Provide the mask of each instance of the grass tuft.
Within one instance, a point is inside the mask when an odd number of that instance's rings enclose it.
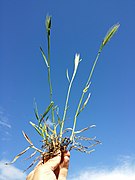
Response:
[[[80,113],[84,110],[88,103],[91,95],[92,94],[88,92],[90,87],[91,81],[92,76],[99,58],[103,48],[110,40],[114,35],[117,31],[120,25],[121,24],[116,24],[110,28],[102,42],[100,46],[92,67],[85,85],[82,91],[73,119],[73,127],[65,127],[65,123],[67,112],[69,109],[69,105],[70,95],[72,87],[79,65],[81,61],[80,54],[75,54],[74,63],[74,69],[71,77],[69,77],[68,69],[66,72],[67,79],[69,83],[64,109],[63,115],[62,119],[59,115],[58,108],[53,100],[53,91],[51,79],[51,72],[50,59],[51,61],[50,52],[50,39],[52,20],[51,16],[47,16],[45,23],[46,28],[47,40],[48,47],[47,56],[45,54],[42,48],[40,46],[40,50],[46,66],[48,74],[48,82],[50,94],[50,102],[48,106],[42,114],[39,113],[35,99],[34,101],[34,111],[37,123],[29,122],[36,131],[41,138],[42,146],[39,148],[35,147],[34,145],[26,133],[22,132],[24,137],[29,144],[29,146],[15,157],[9,164],[14,163],[19,157],[25,153],[30,149],[33,149],[34,151],[26,160],[30,159],[38,153],[38,155],[26,170],[33,166],[36,162],[42,159],[44,164],[44,159],[48,159],[58,154],[60,151],[63,152],[66,150],[70,151],[74,149],[78,151],[90,154],[94,151],[94,147],[101,142],[96,139],[96,137],[85,137],[80,134],[90,129],[96,127],[93,125],[83,128],[80,130],[76,130],[77,119]],[[89,145],[82,145],[87,143]],[[51,119],[51,124],[50,122]]]

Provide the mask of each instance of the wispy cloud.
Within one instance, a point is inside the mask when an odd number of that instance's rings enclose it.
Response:
[[[0,137],[1,139],[0,140],[4,141],[9,139],[10,132],[9,134],[9,132],[11,128],[11,124],[9,122],[9,116],[1,106],[0,108]]]
[[[0,117],[0,122],[0,126],[4,126],[8,128],[11,128],[11,125],[7,123],[2,120],[1,119],[4,119]]]
[[[120,180],[135,180],[135,163],[134,161],[135,159],[130,157],[131,156],[127,156],[122,159],[124,160],[121,160],[121,164],[119,165],[118,165],[112,169],[105,167],[107,168],[94,168],[94,171],[93,169],[81,170],[83,171],[79,173],[81,174],[75,175],[73,176],[68,179],[77,180],[108,180],[115,180],[113,179]]]
[[[7,128],[11,128],[11,124],[10,126],[9,121],[8,117],[5,113],[3,108],[1,106],[0,108],[0,126],[3,126]]]
[[[17,168],[12,165],[8,166],[5,165],[5,161],[0,161],[0,179],[3,180],[22,180],[26,179],[26,174],[21,171],[21,170]]]

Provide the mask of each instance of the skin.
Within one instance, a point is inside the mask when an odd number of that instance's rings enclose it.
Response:
[[[52,158],[48,160],[43,164],[44,163],[40,161],[33,171],[32,170],[28,176],[27,176],[26,180],[66,180],[67,175],[68,171],[69,161],[70,157],[70,153],[67,151],[63,153],[60,152],[57,156],[55,156]]]

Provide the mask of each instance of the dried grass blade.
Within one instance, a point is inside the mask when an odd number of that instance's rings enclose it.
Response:
[[[87,154],[89,154],[95,151],[95,149],[93,149],[89,151],[86,151]]]
[[[23,132],[25,131],[22,131],[23,135],[27,141],[30,145],[33,145],[32,141],[30,139],[26,133]]]
[[[91,144],[93,145],[88,146],[88,150],[89,149],[97,145],[98,144],[102,143],[100,141],[98,142]]]
[[[42,154],[43,152],[43,151],[39,149],[34,146],[30,147],[36,150],[36,151]]]
[[[74,130],[71,128],[67,128],[63,131],[63,135],[64,133]]]
[[[37,152],[37,150],[35,151],[28,157],[23,160],[27,160],[33,157]]]
[[[91,125],[91,126],[84,128],[81,130],[74,132],[74,134],[78,134],[83,132],[91,128],[96,127],[96,125]]]
[[[35,157],[37,158],[29,165],[27,169],[22,172],[25,172],[35,164],[40,158],[40,156],[37,156],[39,157]]]
[[[95,136],[92,138],[90,138],[82,136],[75,136],[73,137],[77,140],[78,140],[82,141],[80,140],[87,141],[92,141],[96,139],[96,136]]]
[[[32,147],[30,146],[29,145],[26,149],[21,152],[16,156],[15,157],[10,163],[6,163],[6,165],[8,165],[12,164],[22,155]]]

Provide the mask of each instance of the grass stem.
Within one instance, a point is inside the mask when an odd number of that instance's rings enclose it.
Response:
[[[83,90],[79,103],[74,117],[73,126],[72,132],[70,138],[71,141],[73,141],[73,138],[76,126],[77,117],[79,113],[83,99],[86,92]],[[89,86],[93,73],[95,68],[101,52],[102,51],[102,47],[100,46],[99,50],[93,65],[91,70],[86,84],[84,89],[85,89]]]

